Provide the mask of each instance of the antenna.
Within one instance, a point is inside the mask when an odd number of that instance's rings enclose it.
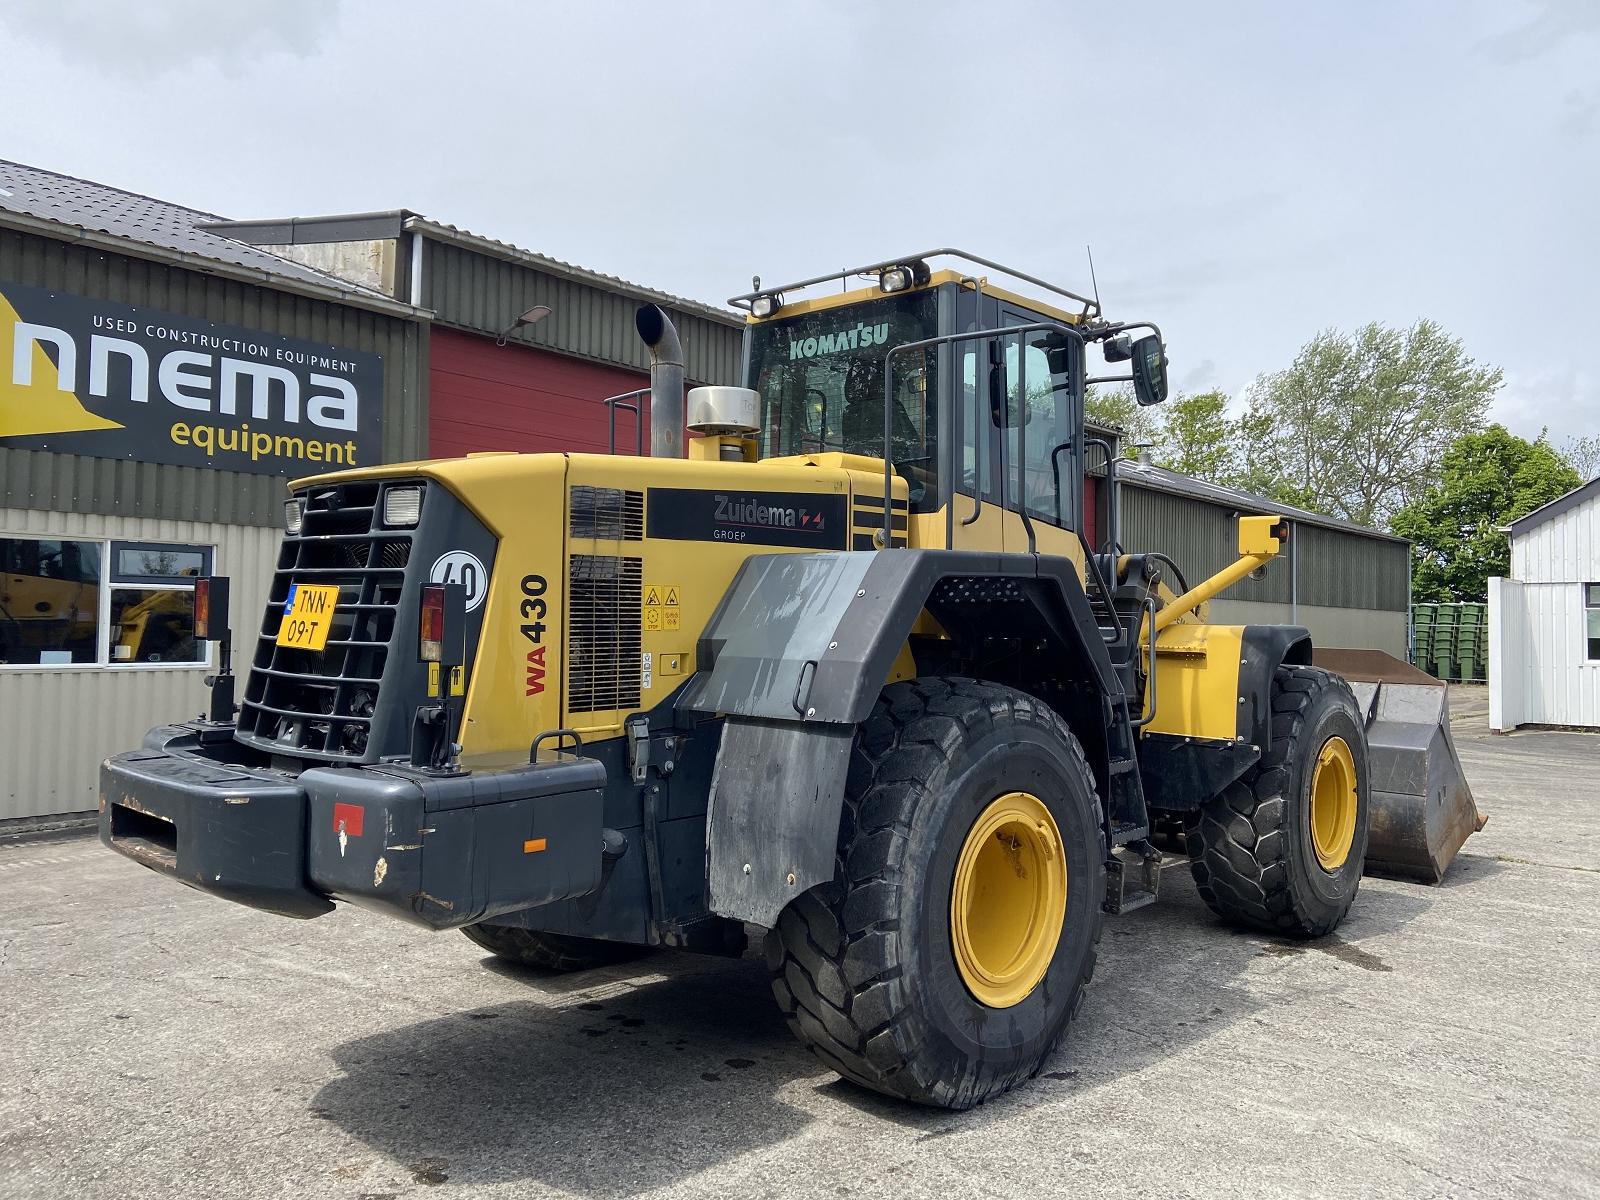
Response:
[[[1086,251],[1091,277],[1091,282],[1094,294],[1095,305],[1101,316],[1103,316],[1103,307],[1100,300],[1092,253],[1092,247],[1086,243]]]

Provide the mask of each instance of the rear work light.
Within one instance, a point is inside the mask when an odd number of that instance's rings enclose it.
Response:
[[[292,535],[298,535],[302,529],[305,507],[304,500],[296,498],[284,502],[284,519],[286,532]]]
[[[781,298],[774,294],[764,294],[755,297],[751,303],[751,315],[759,319],[768,318],[775,314],[782,305]]]
[[[442,660],[445,631],[445,585],[425,585],[422,590],[422,598],[419,616],[419,662],[438,662]]]
[[[422,489],[419,485],[406,487],[392,487],[385,490],[383,499],[382,514],[383,524],[392,527],[405,527],[414,526],[419,522],[422,497]]]
[[[228,578],[220,575],[197,578],[194,585],[193,608],[194,638],[203,641],[221,640],[227,636],[228,616]]]

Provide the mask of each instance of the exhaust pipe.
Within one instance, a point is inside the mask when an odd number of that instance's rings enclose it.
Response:
[[[650,420],[652,457],[685,458],[685,368],[682,347],[676,330],[665,312],[655,304],[645,304],[636,311],[636,330],[650,351]]]

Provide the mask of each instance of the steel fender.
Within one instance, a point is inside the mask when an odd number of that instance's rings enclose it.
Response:
[[[1239,662],[1206,663],[1207,670],[1236,671],[1236,686],[1226,690],[1236,701],[1231,740],[1191,737],[1169,731],[1150,734],[1141,739],[1139,754],[1145,793],[1151,807],[1172,810],[1195,810],[1243,775],[1258,759],[1271,738],[1271,686],[1274,673],[1282,664],[1309,664],[1313,652],[1309,631],[1297,626],[1251,625],[1239,627]]]
[[[1084,672],[1108,695],[1119,686],[1075,570],[1067,559],[936,550],[759,555],[746,560],[699,642],[701,670],[686,688],[681,709],[727,718],[710,789],[707,838],[709,908],[718,915],[770,927],[789,900],[832,878],[844,786],[856,726],[867,718],[919,614],[927,608],[958,643],[980,636],[996,622],[1058,648],[1065,671]]]
[[[895,551],[756,555],[745,561],[701,638],[698,659],[703,667],[685,691],[680,707],[707,715],[855,725],[866,719],[919,613],[926,607],[954,637],[981,634],[997,611],[1013,610],[1046,637],[1077,652],[1104,692],[1118,685],[1074,567],[1064,558],[938,550]]]

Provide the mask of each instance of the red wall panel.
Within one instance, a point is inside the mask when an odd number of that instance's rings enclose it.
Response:
[[[648,376],[517,345],[497,346],[491,338],[435,327],[430,339],[430,402],[428,452],[431,457],[457,457],[472,451],[495,450],[525,452],[569,451],[606,452],[608,411],[600,399],[647,386]],[[617,449],[632,454],[635,443],[633,413],[617,412]],[[643,404],[645,425],[643,444],[648,454],[648,403]]]

